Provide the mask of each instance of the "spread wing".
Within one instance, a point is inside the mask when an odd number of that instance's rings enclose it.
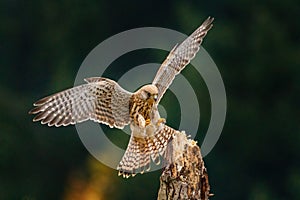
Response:
[[[184,68],[185,66],[189,64],[199,50],[202,42],[207,33],[212,27],[212,23],[215,18],[208,17],[199,28],[195,30],[192,34],[179,45],[176,45],[171,51],[166,59],[162,64],[159,69],[152,83],[154,85],[158,88],[158,97],[157,104],[172,82],[176,75],[180,73]]]
[[[106,124],[112,127],[122,128],[130,122],[129,111],[129,103],[132,93],[129,92],[120,87],[115,81],[100,77],[92,77],[84,80],[88,83],[71,88],[44,98],[34,103],[35,108],[34,108],[28,113],[33,114],[37,114],[32,121],[41,121],[42,124],[47,124],[50,126],[65,126],[85,121],[89,119],[98,122]]]

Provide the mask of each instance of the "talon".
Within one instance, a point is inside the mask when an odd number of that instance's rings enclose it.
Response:
[[[157,122],[157,125],[159,125],[163,123],[164,125],[166,123],[166,119],[164,118],[159,118]]]

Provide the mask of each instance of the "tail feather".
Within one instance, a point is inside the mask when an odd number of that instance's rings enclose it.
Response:
[[[157,166],[160,162],[160,156],[162,156],[166,149],[168,143],[175,133],[177,131],[165,125],[158,131],[153,136],[145,137],[137,137],[133,135],[131,137],[126,151],[117,168],[119,171],[119,175],[122,175],[125,179],[131,176],[135,176],[137,173],[141,173],[141,174],[145,172],[150,171],[151,167],[151,159]]]

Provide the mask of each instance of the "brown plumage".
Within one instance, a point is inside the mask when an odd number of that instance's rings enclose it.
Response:
[[[198,28],[186,39],[179,45],[177,44],[171,51],[165,60],[160,67],[152,83],[154,85],[158,88],[158,103],[165,92],[173,81],[175,76],[181,72],[190,62],[195,56],[198,51],[203,40],[207,33],[213,26],[212,22],[213,22],[214,18],[208,17],[199,28]]]
[[[175,130],[165,125],[165,120],[160,117],[157,108],[158,103],[169,86],[175,77],[194,57],[199,50],[201,44],[203,39],[211,28],[213,18],[209,18],[185,40],[181,44],[174,47],[159,69],[152,83],[142,87],[134,93],[129,92],[125,90],[114,81],[106,78],[98,77],[89,78],[85,79],[86,83],[63,91],[44,98],[34,103],[34,108],[28,113],[36,115],[32,121],[41,121],[41,123],[56,127],[79,123],[87,120],[91,120],[121,129],[125,126],[129,124],[132,132],[130,141],[123,157],[119,164],[118,169],[123,176],[127,177],[131,174],[142,173],[150,167],[151,160],[157,164]]]
[[[88,120],[93,120],[93,121],[106,124],[112,127],[122,128],[130,122],[129,111],[129,101],[133,93],[128,92],[120,87],[115,81],[100,77],[92,77],[84,80],[88,83],[86,84],[80,85],[52,95],[44,98],[34,103],[35,108],[34,108],[28,113],[33,114],[37,114],[32,121],[41,121],[42,124],[48,124],[48,126],[54,126],[59,127],[82,122]]]
[[[151,120],[151,114],[152,108],[154,105],[157,99],[158,91],[155,85],[147,85],[145,86],[144,86],[135,93],[134,93],[130,99],[129,105],[130,117],[133,119],[134,123],[140,126],[144,126],[148,125]],[[145,121],[145,125],[140,124],[139,119],[139,115],[142,116]]]
[[[162,157],[167,147],[168,142],[177,131],[166,125],[162,125],[162,126],[155,134],[151,136],[141,137],[132,136],[129,141],[128,146],[124,155],[117,168],[119,171],[119,175],[122,175],[124,177],[129,177],[130,175],[134,176],[138,173],[142,173],[141,174],[150,170],[151,160],[157,165],[160,164],[160,157]]]

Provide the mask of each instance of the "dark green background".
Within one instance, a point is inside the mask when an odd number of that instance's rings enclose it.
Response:
[[[32,117],[27,114],[34,101],[44,96],[72,86],[76,73],[85,57],[94,47],[112,35],[132,28],[152,26],[170,28],[189,35],[208,15],[215,17],[214,27],[206,37],[203,45],[215,61],[222,75],[226,89],[228,101],[228,109],[226,121],[221,137],[214,149],[205,159],[209,174],[211,187],[215,200],[244,199],[267,200],[300,199],[300,112],[299,108],[300,92],[300,6],[299,1],[291,0],[255,1],[251,0],[209,1],[95,1],[33,1],[1,0],[0,5],[0,172],[0,199],[101,199],[156,199],[160,172],[150,173],[127,180],[117,176],[117,172],[102,165],[91,157],[81,142],[74,127],[50,128],[31,121]],[[137,55],[131,54],[119,61],[114,69],[107,73],[110,77],[118,76],[116,67],[129,66],[151,62],[162,62],[167,53],[162,51],[144,52],[136,51]],[[203,86],[202,110],[203,119],[198,135],[200,143],[209,122],[209,97]],[[178,119],[175,115],[168,123],[175,126]],[[167,105],[172,95],[170,92],[162,102]],[[183,73],[188,76],[191,69],[187,68]],[[122,139],[121,146],[125,146],[126,140]],[[168,111],[175,114],[178,109]]]

